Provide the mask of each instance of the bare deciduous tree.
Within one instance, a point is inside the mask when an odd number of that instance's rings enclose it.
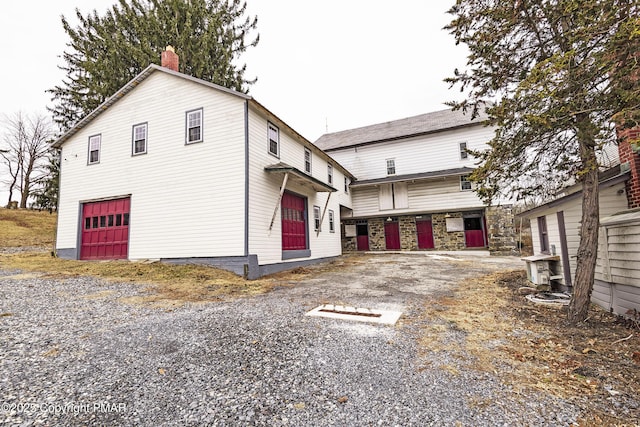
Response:
[[[38,114],[28,115],[19,112],[11,116],[5,116],[3,121],[4,133],[0,148],[0,159],[3,167],[9,173],[9,178],[3,182],[8,185],[9,195],[9,204],[12,200],[14,191],[18,190],[20,194],[20,201],[19,205],[22,209],[27,207],[27,202],[35,187],[46,178],[47,155],[50,149],[50,143],[54,134],[51,122],[46,116]]]

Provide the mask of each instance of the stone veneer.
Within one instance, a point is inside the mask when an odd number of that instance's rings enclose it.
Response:
[[[463,214],[460,212],[456,212],[452,213],[440,213],[432,215],[432,222],[435,250],[462,250],[466,249],[465,242],[465,235],[463,231],[448,232],[446,228],[446,218],[462,218]]]
[[[488,244],[489,250],[492,255],[518,255],[515,220],[511,204],[502,206],[491,206],[486,208],[486,222],[488,229]]]
[[[373,218],[368,220],[369,240],[369,247],[371,251],[382,251],[386,250],[386,245],[384,227],[384,218]]]
[[[488,249],[492,255],[517,255],[517,237],[512,206],[508,206],[501,206],[489,207],[485,210],[488,240]],[[464,231],[447,232],[446,227],[446,218],[463,218],[463,212],[431,214],[435,250],[466,250]],[[406,251],[418,251],[415,215],[397,217],[399,223],[401,250]],[[385,218],[368,218],[369,246],[370,251],[386,251],[386,246],[384,228]],[[357,237],[345,237],[343,228],[342,247],[344,252],[352,252],[357,250]],[[357,220],[345,219],[342,225],[355,225]]]

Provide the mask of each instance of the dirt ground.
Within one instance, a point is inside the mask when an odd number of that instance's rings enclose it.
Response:
[[[516,390],[531,389],[552,394],[570,400],[583,410],[579,426],[637,426],[640,421],[640,325],[637,320],[623,319],[592,305],[587,321],[577,325],[570,325],[566,320],[566,308],[553,307],[531,303],[517,289],[529,285],[524,271],[502,272],[467,280],[460,284],[452,295],[442,297],[425,307],[425,315],[434,322],[425,331],[422,343],[424,349],[454,352],[460,350],[438,339],[448,328],[457,328],[466,334],[465,349],[476,356],[476,369],[497,373]],[[441,368],[455,371],[455,367],[443,366]]]

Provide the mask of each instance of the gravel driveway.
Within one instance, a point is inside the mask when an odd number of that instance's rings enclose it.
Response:
[[[55,279],[13,271],[0,272],[0,425],[204,425],[335,426],[568,425],[578,417],[578,407],[548,396],[516,394],[494,374],[472,370],[463,360],[447,361],[460,367],[455,373],[434,367],[433,361],[443,362],[447,355],[418,348],[421,331],[426,322],[420,308],[435,296],[450,292],[460,280],[522,265],[517,259],[421,254],[378,254],[330,271],[321,271],[300,283],[284,286],[264,295],[225,302],[191,304],[173,309],[125,304],[118,299],[144,293],[144,286],[125,283],[110,283],[91,277]],[[395,327],[304,316],[305,312],[322,303],[338,303],[368,308],[401,310],[404,314]],[[451,331],[453,343],[461,338]]]

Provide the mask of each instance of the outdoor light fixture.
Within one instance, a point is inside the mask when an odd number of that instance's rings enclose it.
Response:
[[[390,217],[389,217],[385,220],[388,222],[392,222],[394,220]]]

